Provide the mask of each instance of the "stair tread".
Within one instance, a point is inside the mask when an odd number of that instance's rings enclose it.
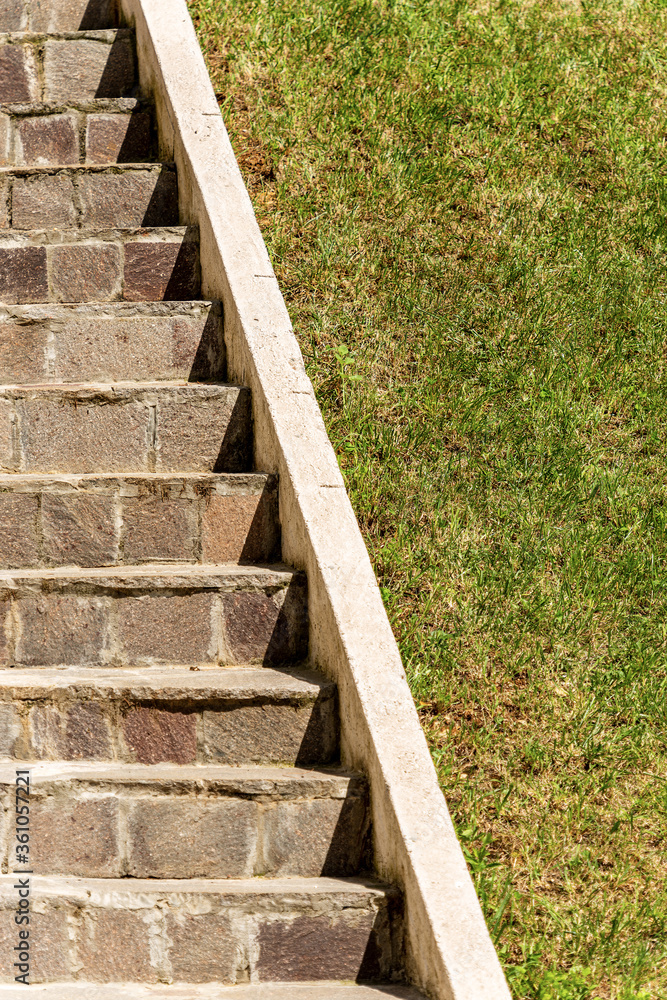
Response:
[[[79,382],[17,383],[0,385],[0,395],[13,392],[22,393],[38,390],[42,391],[66,393],[74,393],[88,392],[95,393],[106,392],[113,393],[161,390],[168,389],[183,389],[194,392],[221,394],[231,389],[235,390],[244,389],[244,386],[231,383],[191,382],[180,378],[180,380],[148,381]]]
[[[47,487],[58,484],[64,484],[76,487],[99,483],[111,485],[124,484],[142,484],[146,482],[159,486],[163,485],[212,484],[227,484],[240,487],[262,487],[272,475],[271,473],[255,472],[240,473],[234,472],[185,472],[105,473],[8,473],[0,472],[0,487],[15,486],[24,482],[33,489],[42,484]]]
[[[198,226],[140,226],[121,228],[84,228],[38,229],[31,230],[11,229],[0,231],[0,245],[13,244],[17,246],[40,245],[58,246],[95,240],[106,241],[141,236],[172,236],[181,238],[188,236],[192,240],[198,236]]]
[[[218,300],[196,299],[182,300],[94,302],[5,304],[0,302],[0,316],[12,315],[26,319],[55,318],[73,315],[78,317],[91,315],[96,316],[127,317],[144,316],[154,318],[170,318],[175,315],[199,315],[219,305]],[[30,232],[23,230],[16,230],[16,232]],[[161,227],[169,229],[174,227]]]
[[[333,682],[308,669],[279,670],[268,667],[240,667],[191,669],[177,666],[164,668],[149,668],[135,671],[130,668],[107,670],[96,668],[42,668],[37,670],[9,668],[0,670],[0,691],[9,690],[19,692],[24,699],[38,698],[76,687],[85,692],[103,692],[131,696],[135,699],[177,701],[185,699],[203,701],[223,695],[239,700],[262,698],[316,697],[324,690],[328,691],[336,687]]]
[[[132,37],[135,33],[133,28],[102,28],[100,29],[87,29],[75,31],[46,32],[34,31],[22,31],[0,32],[0,44],[47,40],[51,41],[64,40],[70,40],[75,41],[89,39],[97,41],[107,41],[111,43],[118,37]]]
[[[181,791],[194,788],[220,792],[241,792],[245,795],[259,795],[278,792],[286,796],[309,794],[344,795],[350,785],[365,785],[365,779],[358,773],[340,768],[306,768],[259,765],[189,764],[162,763],[154,764],[120,763],[113,764],[83,761],[42,761],[29,764],[31,786],[63,784],[73,782],[97,784],[146,786],[152,791],[158,791],[162,785],[170,791],[176,783]],[[16,765],[13,763],[0,763],[0,785],[15,784]]]
[[[127,566],[82,568],[74,566],[18,570],[0,570],[0,584],[15,580],[38,581],[44,580],[70,582],[93,583],[100,586],[114,586],[115,582],[131,586],[144,587],[147,581],[156,585],[168,587],[198,587],[217,586],[217,581],[227,580],[252,586],[257,580],[262,586],[285,585],[300,571],[282,564],[265,565],[211,564],[178,564],[153,563]],[[165,583],[156,584],[157,579]]]
[[[362,902],[396,893],[396,888],[372,878],[347,877],[341,878],[321,876],[309,878],[296,877],[264,878],[260,876],[244,879],[205,878],[183,879],[126,879],[31,875],[30,882],[32,900],[58,897],[100,905],[107,905],[112,901],[121,905],[131,903],[138,897],[147,902],[173,894],[181,898],[187,894],[217,896],[236,901],[250,898],[261,902],[263,897],[271,906],[271,900],[280,895],[288,896],[292,900],[310,900],[314,898],[341,897],[340,904],[355,906],[355,900]],[[0,900],[9,897],[14,900],[16,872],[0,876]]]
[[[71,1000],[75,997],[81,997],[87,1000],[233,1000],[332,1000],[379,1000],[383,997],[392,997],[398,1000],[420,1000],[423,995],[416,988],[397,984],[318,981],[314,982],[243,984],[225,986],[215,983],[198,984],[152,985],[129,983],[94,984],[89,982],[75,982],[67,984],[31,984],[30,989],[33,995],[39,994],[46,1000]],[[0,995],[18,992],[14,986],[2,984],[0,988]]]
[[[118,111],[128,113],[140,108],[151,109],[151,103],[140,97],[98,97],[55,101],[38,101],[30,102],[26,101],[0,102],[0,108],[4,113],[20,115],[40,114],[56,114],[73,110],[85,112],[89,110],[96,113]]]

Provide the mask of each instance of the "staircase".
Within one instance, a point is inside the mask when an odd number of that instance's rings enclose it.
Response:
[[[417,996],[400,983],[403,967],[401,893],[373,879],[367,783],[338,765],[337,688],[308,665],[307,579],[282,563],[276,478],[252,469],[252,428],[249,390],[226,383],[221,304],[199,298],[198,232],[179,225],[178,178],[173,164],[157,162],[158,144],[149,94],[138,93],[134,32],[119,26],[108,0],[1,0],[0,13],[0,382],[0,770],[5,818],[0,907],[0,995],[24,995],[15,981],[16,901],[15,769],[30,769],[30,984],[44,998],[212,998],[234,993],[249,1000]]]

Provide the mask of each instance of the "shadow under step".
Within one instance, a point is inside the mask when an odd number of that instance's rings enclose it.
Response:
[[[199,235],[197,227],[173,227],[106,231],[74,230],[0,233],[0,301],[9,304],[60,302],[70,303],[126,301],[196,300],[200,289],[199,264]]]
[[[135,39],[133,30],[122,28],[53,33],[18,32],[0,35],[0,103],[59,102],[135,96],[136,81]]]
[[[30,867],[36,874],[93,878],[214,878],[354,876],[360,872],[368,829],[367,781],[360,775],[336,770],[213,765],[201,766],[74,763],[57,762],[32,765],[30,775]],[[15,765],[0,765],[0,801],[8,812],[15,798]],[[8,827],[2,855],[14,860],[15,830]]]
[[[155,666],[173,664],[201,665],[278,664],[302,661],[308,655],[307,590],[305,575],[283,567],[209,566],[152,566],[95,569],[16,570],[0,572],[0,612],[4,620],[0,663],[9,666]]]
[[[321,675],[307,670],[278,671],[269,667],[251,667],[195,670],[171,666],[139,671],[128,669],[103,671],[86,668],[24,670],[0,669],[0,756],[14,761],[79,760],[155,764],[165,762],[184,764],[253,764],[311,766],[328,764],[337,757],[338,729],[336,686]]]
[[[146,103],[134,98],[111,98],[68,102],[0,104],[0,166],[40,166],[147,162],[155,158],[156,145],[152,127],[152,108]]]
[[[192,383],[119,383],[111,385],[0,386],[0,470],[7,472],[50,473],[237,472],[248,471],[251,459],[250,391],[245,387]]]
[[[179,226],[177,178],[174,164],[135,163],[102,166],[92,165],[64,167],[17,167],[0,169],[0,190],[2,194],[2,213],[0,228],[26,230],[58,228],[99,228],[126,229],[147,226]]]
[[[225,363],[221,305],[217,302],[132,303],[118,302],[106,304],[31,305],[0,308],[0,382],[5,384],[174,380],[180,379],[197,382],[224,381]]]
[[[184,474],[151,474],[141,476],[52,476],[0,474],[0,569],[49,567],[71,565],[86,567],[141,564],[147,562],[197,563],[274,562],[280,559],[277,477],[258,473]]]
[[[399,891],[370,880],[318,878],[227,880],[99,880],[32,876],[31,881],[31,939],[50,942],[36,955],[30,970],[32,984],[42,981],[163,982],[236,984],[251,977],[256,981],[388,979],[399,966],[402,948],[402,899]],[[16,905],[15,875],[0,876],[0,908],[7,911],[2,919],[10,925]],[[0,960],[0,977],[6,981],[15,977],[13,951],[6,949]]]

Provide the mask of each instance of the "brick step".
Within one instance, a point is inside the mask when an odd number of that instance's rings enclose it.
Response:
[[[250,979],[262,982],[387,979],[399,965],[402,948],[401,893],[371,880],[318,878],[226,880],[132,880],[31,877],[30,939],[36,943],[30,983],[45,981],[179,983],[215,982],[230,985]],[[0,876],[0,908],[6,911],[0,923],[5,946],[0,951],[0,979],[13,982],[16,929],[13,918],[17,902],[16,875]]]
[[[190,383],[120,383],[76,385],[0,386],[0,471],[37,473],[176,472],[247,471],[250,461],[250,392],[243,387]]]
[[[0,7],[0,32],[35,31],[33,32],[66,32],[113,27],[116,23],[116,0],[2,0]]]
[[[217,983],[194,984],[185,986],[176,984],[151,986],[137,983],[115,984],[94,984],[83,982],[65,984],[31,984],[31,993],[40,1000],[116,1000],[382,1000],[389,997],[398,1000],[424,1000],[423,995],[413,987],[398,984],[335,982],[304,982],[252,984],[246,983],[228,987],[221,986]],[[9,997],[9,991],[14,991],[13,999],[21,1000],[14,986],[0,985],[0,997]]]
[[[199,266],[199,233],[196,227],[163,228],[119,230],[11,231],[0,234],[0,301],[9,304],[60,302],[78,303],[85,302],[180,300],[196,299],[200,289]]]
[[[96,165],[63,167],[0,168],[0,198],[2,205],[0,228],[26,230],[58,228],[103,228],[126,229],[145,226],[175,226],[179,225],[177,178],[173,164],[138,163],[103,166]]]
[[[135,43],[134,32],[127,28],[51,33],[18,32],[0,35],[0,103],[66,102],[102,98],[133,97],[136,86]]]
[[[171,664],[199,665],[280,664],[304,660],[307,655],[307,600],[305,576],[282,567],[206,566],[152,566],[93,569],[16,570],[0,572],[0,613],[4,622],[0,664],[22,666],[155,666]]]
[[[0,474],[0,569],[77,565],[82,567],[128,565],[150,562],[192,563],[273,562],[280,558],[277,481],[275,477],[261,474],[182,474],[178,476],[157,473],[140,476],[51,476]]]
[[[308,670],[278,671],[268,667],[254,667],[194,670],[171,666],[166,668],[94,670],[90,668],[50,669],[0,669],[0,757],[17,761],[46,760],[84,760],[152,764],[167,762],[182,764],[284,764],[304,767],[331,763],[336,758],[338,742],[336,685]]]
[[[215,878],[352,876],[358,874],[363,859],[368,828],[367,783],[360,775],[338,770],[325,771],[296,768],[122,764],[67,763],[57,762],[32,765],[30,776],[30,843],[29,866],[36,874],[93,878]],[[15,765],[0,765],[0,801],[8,815],[15,800]],[[3,852],[14,865],[16,840],[14,828],[8,824]]]
[[[36,103],[0,104],[0,166],[43,166],[85,164],[106,164],[122,162],[143,162],[155,159],[156,148],[153,134],[151,109],[146,103],[133,98],[117,98],[61,103]]]
[[[225,381],[225,360],[221,305],[216,302],[132,303],[120,302],[107,304],[31,305],[0,308],[0,384],[88,382],[145,381],[183,379],[196,382]]]

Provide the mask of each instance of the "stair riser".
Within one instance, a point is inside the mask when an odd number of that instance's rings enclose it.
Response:
[[[59,113],[29,113],[30,105],[22,105],[20,111],[10,108],[0,109],[0,166],[38,166],[145,162],[154,158],[155,147],[152,136],[151,117],[147,110],[130,113],[121,111],[87,112],[74,109]]]
[[[141,480],[112,479],[35,482],[17,477],[18,482],[0,481],[0,569],[52,567],[65,565],[94,566],[132,565],[160,561],[192,563],[278,562],[280,552],[276,479],[269,477],[240,477],[222,482],[214,478]]]
[[[58,590],[43,590],[21,587],[14,590],[0,589],[0,614],[4,627],[4,648],[0,650],[0,665],[33,666],[127,666],[184,664],[223,665],[258,663],[286,663],[304,659],[307,653],[306,596],[305,578],[296,574],[289,586],[250,590],[154,588],[147,578],[144,593],[118,589],[114,591],[74,585]]]
[[[300,781],[284,782],[236,781],[237,789],[202,779],[134,783],[119,770],[117,782],[104,782],[105,787],[90,781],[32,782],[30,812],[30,866],[36,874],[93,878],[215,878],[352,876],[358,871],[364,849],[367,809],[365,784],[360,780]],[[16,831],[9,828],[3,856],[13,862]],[[14,786],[0,790],[0,800],[8,813],[14,801]]]
[[[96,241],[73,243],[56,246],[9,246],[0,241],[0,301],[9,304],[56,302],[87,302],[185,300],[197,298],[199,291],[199,253],[196,241],[173,238],[160,240]]]
[[[53,33],[113,27],[117,22],[117,5],[115,0],[3,0],[0,15],[0,32],[14,32],[27,31]]]
[[[0,44],[0,102],[5,103],[56,102],[75,101],[131,96],[135,87],[136,74],[133,33],[124,29],[93,34],[86,38],[62,38],[34,35],[23,38],[14,35],[11,44]]]
[[[93,892],[89,900],[83,892],[72,898],[44,899],[34,889],[30,931],[36,947],[30,982],[81,980],[96,982],[217,982],[233,984],[251,979],[261,982],[374,979],[390,976],[397,963],[400,928],[397,899],[369,891],[367,897],[342,890],[336,895],[317,897],[317,893],[280,892],[250,893],[245,896],[212,892],[144,892],[130,904],[121,889],[112,895]],[[0,958],[0,975],[3,981],[14,981],[13,952],[6,946]],[[7,878],[4,927],[12,928],[16,892]],[[40,940],[49,944],[36,951]]]
[[[106,312],[91,306],[87,312],[65,307],[0,309],[0,384],[63,382],[106,382],[129,380],[145,381],[158,380],[225,381],[225,357],[221,314],[218,306],[195,305],[179,307],[179,311],[166,312],[166,307],[147,307],[124,304]]]
[[[93,761],[150,764],[283,764],[303,767],[329,763],[336,757],[338,725],[335,690],[328,686],[317,698],[212,699],[192,703],[165,699],[146,703],[130,696],[111,695],[103,700],[73,694],[56,699],[15,699],[0,704],[0,757],[18,761]]]
[[[158,389],[107,389],[64,392],[57,389],[6,389],[0,393],[0,469],[7,472],[48,473],[247,471],[250,459],[250,396],[247,390],[226,386],[194,387],[162,387]]]
[[[163,165],[133,168],[121,166],[105,168],[70,167],[59,170],[44,168],[37,171],[21,173],[20,168],[0,176],[0,227],[27,230],[58,228],[132,228],[144,226],[178,226],[178,199],[176,174],[173,168]]]

